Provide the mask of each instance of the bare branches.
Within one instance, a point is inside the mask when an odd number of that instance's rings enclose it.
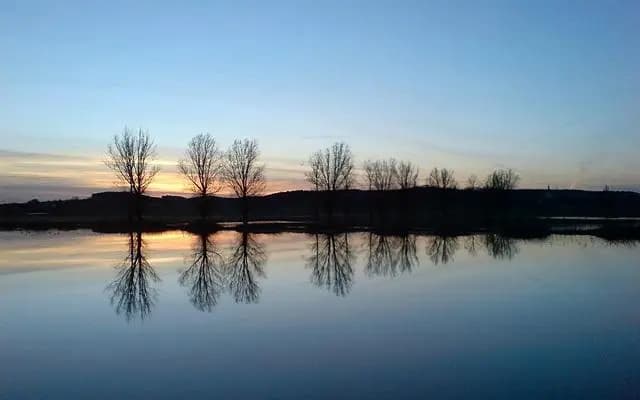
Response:
[[[264,165],[258,164],[259,152],[256,140],[250,140],[246,139],[242,141],[236,139],[225,155],[225,162],[223,168],[223,177],[228,186],[232,189],[236,196],[243,198],[260,194],[265,190],[266,184],[264,174]]]
[[[501,170],[497,170],[491,173],[487,178],[485,182],[485,188],[493,190],[512,190],[516,188],[520,179],[520,177],[516,172],[511,169],[503,169]]]
[[[188,182],[192,192],[199,196],[204,197],[217,193],[221,188],[220,180],[222,172],[222,154],[219,149],[214,137],[209,134],[200,134],[192,138],[185,153],[185,158],[178,162],[178,169]]]
[[[519,251],[517,243],[515,239],[496,234],[491,233],[484,236],[484,243],[488,254],[495,259],[512,259]]]
[[[467,184],[466,189],[473,190],[477,189],[480,186],[477,175],[471,174],[467,180]]]
[[[453,189],[457,188],[457,183],[454,177],[454,171],[444,168],[442,169],[434,168],[431,172],[427,180],[427,186],[443,189]]]
[[[345,296],[350,290],[353,284],[354,271],[353,267],[356,257],[349,244],[349,233],[342,234],[316,234],[311,250],[312,254],[307,260],[307,266],[312,269],[311,279],[312,283],[319,287],[324,287],[328,290],[332,291],[336,296]]]
[[[427,253],[434,264],[434,265],[438,265],[439,263],[446,264],[451,261],[452,261],[455,254],[459,247],[458,238],[454,236],[448,236],[434,235],[427,238],[427,245],[426,249]]]
[[[316,190],[336,191],[337,190],[349,189],[353,186],[354,178],[353,169],[354,171],[353,155],[348,145],[344,143],[334,143],[331,147],[316,152],[310,157],[309,162],[311,170],[305,174],[308,182],[312,184]]]
[[[199,310],[211,312],[216,305],[221,294],[225,287],[224,270],[224,260],[219,252],[211,234],[201,234],[196,240],[191,259],[191,265],[180,274],[179,281],[180,284],[189,288],[189,295],[191,303]]]
[[[410,162],[401,161],[397,167],[397,182],[400,189],[407,189],[412,188],[417,186],[418,177],[419,173],[419,169]]]
[[[263,267],[267,260],[266,253],[261,243],[257,242],[251,234],[247,232],[238,233],[237,241],[232,254],[226,263],[226,267],[229,281],[228,288],[237,303],[257,303],[260,295],[260,288],[257,282],[256,278],[266,276]]]
[[[378,191],[390,190],[396,188],[397,170],[397,164],[395,159],[392,158],[388,160],[365,161],[364,166],[365,176],[367,180],[369,190],[380,190]]]
[[[143,320],[150,315],[154,305],[157,294],[157,291],[152,284],[160,281],[160,277],[149,263],[144,254],[144,248],[145,244],[141,232],[134,233],[130,231],[128,245],[128,253],[121,265],[119,266],[116,278],[107,286],[107,290],[111,292],[110,300],[118,315],[123,314],[128,322],[137,317]]]
[[[138,195],[144,194],[156,175],[159,171],[159,167],[150,164],[156,158],[156,147],[148,132],[142,130],[138,130],[137,135],[133,133],[126,127],[120,136],[116,135],[112,144],[108,146],[106,165],[115,172],[118,180],[129,188],[130,193]]]

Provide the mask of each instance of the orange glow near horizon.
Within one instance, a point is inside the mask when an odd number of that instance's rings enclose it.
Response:
[[[123,190],[116,180],[115,175],[105,165],[102,157],[90,156],[26,153],[4,151],[0,153],[0,186],[4,189],[0,194],[0,203],[13,202],[24,202],[32,199],[49,200],[68,199],[74,197],[88,197],[97,192]],[[278,192],[311,189],[304,177],[305,168],[304,164],[294,159],[271,158],[263,160],[265,164],[266,186],[265,195]],[[161,159],[154,162],[162,168],[148,189],[148,194],[152,196],[174,195],[186,197],[192,196],[184,179],[177,170],[176,162],[171,159]],[[604,175],[581,176],[564,181],[559,177],[538,172],[522,174],[521,187],[532,188],[563,188],[601,190],[597,183],[604,179]],[[618,174],[615,179],[610,179],[609,184],[612,188],[623,187],[624,183],[636,179],[635,172],[631,169],[623,174]],[[215,194],[224,197],[233,197],[233,192],[224,186]],[[456,170],[455,177],[462,186],[466,180],[466,175]],[[419,183],[423,183],[428,170],[421,166]],[[492,170],[486,168],[475,172],[480,179]],[[361,171],[356,168],[356,175],[362,176]],[[553,184],[561,181],[565,183]]]
[[[17,154],[0,157],[0,167],[4,172],[3,182],[5,186],[15,186],[29,191],[29,195],[23,201],[33,198],[46,199],[61,199],[75,197],[87,197],[96,192],[125,190],[112,173],[104,164],[103,160],[96,157],[64,156],[41,154]],[[187,184],[176,168],[176,163],[170,160],[157,160],[156,164],[162,168],[148,189],[148,193],[153,196],[174,195],[189,197],[191,193]],[[266,167],[267,184],[264,194],[308,188],[300,167],[294,168],[275,161]],[[215,195],[226,197],[233,197],[232,191],[223,186]],[[45,188],[55,188],[60,195],[54,197],[45,195]]]

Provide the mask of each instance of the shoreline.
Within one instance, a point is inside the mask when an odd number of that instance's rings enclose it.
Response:
[[[233,221],[217,222],[178,218],[148,218],[139,223],[133,223],[120,219],[28,217],[28,218],[0,219],[0,231],[61,231],[90,230],[97,233],[162,232],[179,230],[195,234],[207,234],[222,231],[231,231],[255,233],[279,233],[294,232],[314,234],[325,234],[349,232],[368,232],[387,235],[403,235],[408,234],[454,236],[491,233],[516,238],[540,238],[555,234],[570,235],[590,235],[612,240],[640,240],[640,220],[636,218],[571,218],[567,217],[559,218],[540,217],[517,219],[501,219],[463,223],[456,221],[439,220],[429,224],[404,225],[328,224],[305,220],[269,220],[251,221],[246,225]]]

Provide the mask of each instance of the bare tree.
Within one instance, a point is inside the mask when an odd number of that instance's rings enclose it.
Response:
[[[189,143],[183,159],[178,162],[178,169],[188,182],[191,191],[201,198],[200,211],[203,220],[208,214],[208,197],[216,193],[221,189],[222,155],[213,136],[209,134],[200,134],[192,138]]]
[[[473,174],[469,176],[467,180],[467,184],[466,189],[473,190],[477,189],[480,185],[479,184],[478,177],[474,174]]]
[[[445,168],[441,169],[435,168],[431,171],[427,181],[427,185],[433,187],[443,189],[454,189],[457,187],[457,183],[454,177],[454,171]]]
[[[418,177],[419,173],[419,169],[410,162],[400,161],[397,167],[397,182],[400,189],[407,189],[412,188],[417,186]]]
[[[135,207],[137,216],[139,220],[142,218],[142,196],[147,190],[149,186],[159,171],[159,167],[151,164],[156,156],[156,147],[148,132],[139,129],[136,135],[127,128],[125,128],[122,134],[114,136],[113,143],[108,146],[106,166],[115,172],[117,178],[120,183],[129,188],[129,192],[135,200]]]
[[[511,169],[501,169],[493,172],[488,176],[485,182],[485,188],[493,190],[512,190],[516,188],[520,179],[519,175]]]
[[[369,190],[376,190],[381,191],[394,189],[396,185],[397,168],[397,164],[395,159],[392,158],[388,160],[381,160],[373,161],[367,160],[364,164],[365,176],[368,182]]]
[[[368,186],[368,190],[373,190],[374,188],[375,174],[373,167],[373,163],[368,160],[363,164],[363,170],[365,175],[364,177]]]
[[[348,189],[353,186],[354,178],[353,170],[354,170],[353,156],[348,144],[342,143],[335,143],[330,147],[316,152],[311,155],[309,162],[311,170],[305,174],[307,179],[317,190],[334,191]]]
[[[352,187],[355,179],[354,174],[354,165],[352,152],[347,144],[337,142],[330,147],[316,152],[311,155],[309,162],[311,170],[305,173],[307,181],[313,185],[316,191],[325,191],[327,195],[327,199],[326,203],[328,218],[331,221],[333,213],[334,193],[339,190],[345,190]]]
[[[246,224],[248,220],[248,197],[257,195],[263,192],[266,187],[264,172],[264,165],[258,163],[259,153],[257,141],[245,139],[246,140],[235,140],[225,155],[225,162],[223,168],[223,176],[225,181],[237,197],[242,199],[242,212],[243,224]]]

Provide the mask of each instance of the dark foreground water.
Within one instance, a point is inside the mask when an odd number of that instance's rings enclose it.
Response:
[[[162,234],[103,235],[86,232],[34,233],[0,232],[0,399],[107,399],[218,398],[222,399],[449,398],[640,398],[640,248],[631,243],[611,243],[592,237],[556,236],[541,240],[525,241],[490,235],[460,237],[408,236],[385,237],[367,234],[311,235],[298,234],[248,235],[228,231],[204,238],[176,231]]]

